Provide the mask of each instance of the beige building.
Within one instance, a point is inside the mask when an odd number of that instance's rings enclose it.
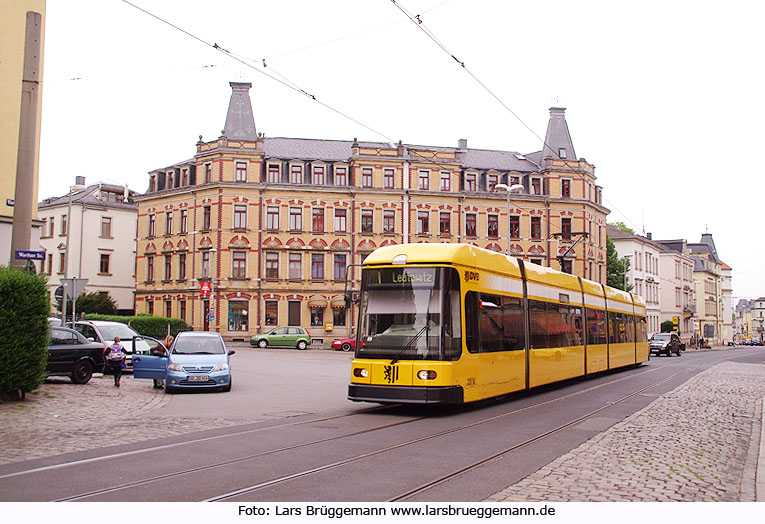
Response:
[[[45,0],[1,0],[2,9],[0,19],[0,110],[0,265],[8,265],[10,257],[16,181],[21,113],[23,68],[27,21],[27,12],[40,13],[40,35],[39,78],[42,79],[42,55],[46,6]],[[34,176],[30,183],[30,189],[36,196],[37,190],[42,97],[38,95],[36,107],[36,142],[34,146]],[[37,219],[37,210],[33,207],[29,247],[33,250],[37,250],[41,224]]]
[[[694,260],[691,256],[686,241],[682,239],[678,240],[662,240],[654,241],[662,247],[659,256],[661,283],[661,292],[660,299],[661,313],[660,322],[672,321],[676,318],[678,322],[678,330],[681,338],[686,344],[690,344],[694,329],[693,315],[696,311],[694,282],[693,280]]]
[[[699,243],[689,243],[688,248],[694,261],[694,282],[696,301],[696,317],[699,329],[698,335],[702,337],[711,345],[718,345],[724,342],[724,332],[723,328],[725,315],[723,308],[723,263],[719,257],[711,233],[703,233]],[[732,294],[732,281],[730,287]]]
[[[116,301],[119,313],[130,314],[134,311],[135,268],[135,239],[137,207],[134,202],[135,192],[128,191],[126,187],[107,184],[84,185],[84,177],[77,177],[78,184],[72,186],[71,193],[60,197],[48,198],[38,204],[40,216],[44,223],[40,246],[47,252],[43,269],[49,276],[49,286],[52,296],[55,288],[59,286],[61,278],[87,278],[88,282],[82,293],[107,293]]]
[[[256,131],[247,83],[231,83],[232,93],[223,134],[213,141],[198,140],[194,158],[150,172],[148,192],[138,198],[136,311],[182,318],[198,329],[219,330],[226,338],[247,340],[250,335],[277,325],[303,325],[319,343],[353,334],[354,304],[346,309],[344,291],[358,291],[359,263],[375,248],[390,244],[422,242],[466,242],[559,269],[558,255],[567,252],[562,262],[576,274],[605,283],[606,213],[592,165],[576,157],[563,108],[551,108],[544,150],[529,154],[469,148],[465,139],[453,147],[367,142],[264,137]],[[500,184],[524,186],[520,194],[510,194]]]

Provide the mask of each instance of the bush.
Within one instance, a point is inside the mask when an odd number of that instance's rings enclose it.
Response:
[[[179,332],[192,330],[190,326],[180,319],[160,317],[144,314],[140,314],[136,316],[126,316],[106,315],[91,314],[83,316],[83,320],[101,320],[121,322],[129,325],[136,331],[142,335],[148,336],[162,340],[168,333],[168,323],[169,327],[170,335],[174,336]]]
[[[0,395],[20,391],[22,399],[24,394],[37,388],[45,380],[48,354],[49,329],[47,319],[50,307],[46,276],[33,274],[20,270],[7,267],[0,267]]]

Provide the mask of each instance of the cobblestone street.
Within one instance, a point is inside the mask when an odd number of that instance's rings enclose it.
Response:
[[[678,501],[688,502],[755,501],[755,477],[760,449],[762,418],[762,400],[765,395],[765,366],[728,362],[707,370],[671,392],[660,397],[640,411],[593,438],[514,485],[489,498],[493,501]],[[763,495],[760,475],[760,500]]]

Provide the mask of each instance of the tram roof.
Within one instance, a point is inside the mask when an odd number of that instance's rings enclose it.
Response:
[[[517,260],[513,257],[509,257],[503,254],[468,244],[448,243],[413,243],[409,244],[391,245],[379,248],[372,252],[364,261],[364,265],[379,264],[392,264],[395,257],[406,255],[406,263],[413,264],[440,263],[447,263],[482,268],[488,268],[501,273],[520,275],[520,268]]]

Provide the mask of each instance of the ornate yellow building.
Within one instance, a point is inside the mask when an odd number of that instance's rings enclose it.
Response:
[[[194,158],[150,173],[149,189],[138,201],[136,310],[184,319],[198,329],[220,331],[228,340],[248,340],[251,335],[277,325],[305,325],[319,344],[353,334],[354,304],[347,311],[343,293],[358,290],[359,264],[375,248],[390,244],[422,242],[464,242],[504,252],[559,269],[558,255],[568,251],[564,262],[575,274],[605,283],[606,215],[592,165],[576,157],[562,108],[552,108],[543,150],[530,154],[467,148],[467,140],[459,140],[457,147],[436,147],[374,142],[268,138],[256,132],[249,95],[250,83],[231,83],[232,93],[223,134],[214,142],[199,140]],[[507,187],[523,185],[521,194],[509,194]]]

